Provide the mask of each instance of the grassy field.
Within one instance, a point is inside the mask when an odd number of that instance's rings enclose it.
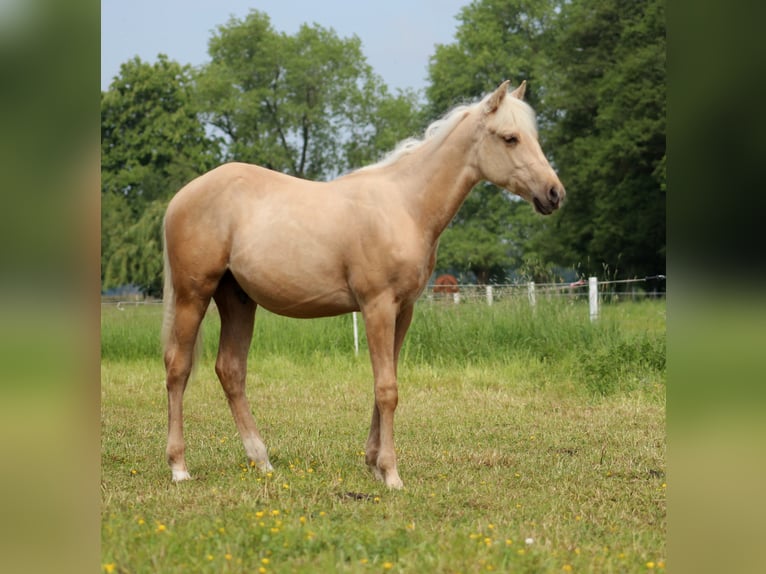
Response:
[[[606,305],[597,324],[589,323],[586,303],[539,301],[535,313],[525,304],[507,300],[489,307],[480,303],[453,305],[420,303],[402,355],[396,437],[403,491],[389,491],[366,472],[363,450],[372,406],[371,371],[363,340],[359,357],[354,356],[350,316],[310,321],[288,320],[259,310],[248,375],[248,395],[276,470],[264,476],[250,469],[213,369],[218,315],[212,309],[206,321],[204,354],[196,377],[187,388],[185,406],[187,461],[194,480],[174,485],[164,459],[166,400],[158,337],[162,310],[157,306],[102,308],[102,559],[105,572],[542,572],[660,572],[665,570],[665,303],[654,301]]]

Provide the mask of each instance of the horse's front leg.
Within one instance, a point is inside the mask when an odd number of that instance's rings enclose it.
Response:
[[[397,312],[396,305],[391,302],[379,301],[365,308],[365,322],[374,378],[375,399],[370,430],[366,447],[366,461],[373,474],[391,488],[402,488],[402,482],[398,474],[393,434],[394,413],[398,402],[397,373],[397,362],[400,349],[412,317],[412,305]]]

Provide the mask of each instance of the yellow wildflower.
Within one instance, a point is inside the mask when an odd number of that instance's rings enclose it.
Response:
[[[393,568],[394,564],[390,562],[384,562],[382,565],[383,569],[387,570]]]
[[[106,573],[109,574],[113,573],[116,567],[115,563],[108,563],[103,565],[103,567]]]

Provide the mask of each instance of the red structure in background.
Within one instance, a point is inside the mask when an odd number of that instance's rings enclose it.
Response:
[[[436,278],[434,283],[433,294],[454,294],[459,292],[458,281],[453,275],[447,274],[443,274]]]

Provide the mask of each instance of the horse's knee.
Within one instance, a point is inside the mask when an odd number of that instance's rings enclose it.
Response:
[[[398,389],[396,383],[392,383],[375,385],[375,398],[376,404],[381,411],[392,411],[396,409],[398,402]]]

